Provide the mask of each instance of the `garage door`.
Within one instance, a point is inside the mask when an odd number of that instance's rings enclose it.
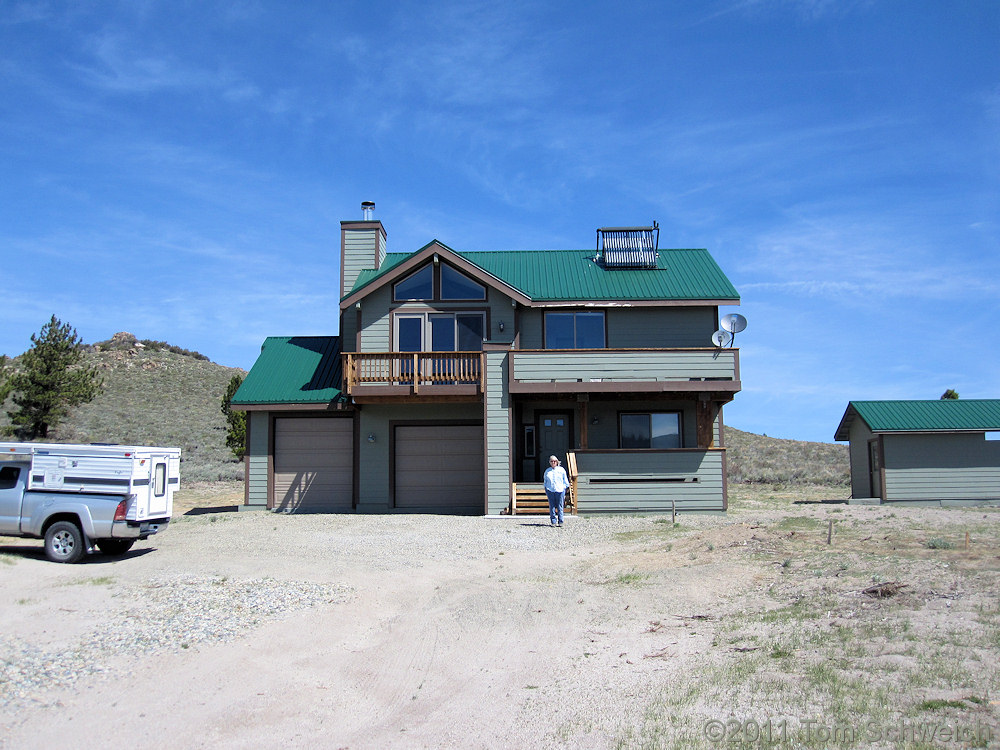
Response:
[[[353,419],[333,418],[286,418],[275,419],[274,452],[274,508],[291,512],[343,512],[352,510],[353,466]]]
[[[481,425],[461,426],[422,425],[418,426],[399,426],[395,427],[394,479],[395,508],[415,511],[463,514],[481,514],[485,513],[484,494],[483,430]]]

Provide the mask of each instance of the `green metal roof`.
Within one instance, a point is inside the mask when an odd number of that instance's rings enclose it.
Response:
[[[595,250],[499,251],[455,251],[442,245],[448,250],[519,291],[534,301],[545,302],[568,301],[589,301],[724,300],[739,301],[738,293],[706,249],[659,250],[656,269],[605,268],[594,261]],[[354,293],[377,280],[391,274],[393,269],[415,253],[407,254],[389,254],[378,271],[362,271],[350,293]]]
[[[971,431],[1000,430],[1000,400],[994,399],[970,400],[954,399],[936,400],[850,401],[835,435],[835,440],[848,440],[850,426],[855,417],[860,417],[874,433],[898,432]]]
[[[262,346],[261,353],[232,400],[234,406],[247,406],[261,404],[324,404],[345,400],[340,388],[342,375],[340,338],[331,336],[298,336],[294,337],[268,337]]]
[[[363,287],[372,281],[389,273],[395,266],[409,258],[412,254],[395,253],[391,254],[387,254],[378,270],[370,269],[360,270],[352,291]]]

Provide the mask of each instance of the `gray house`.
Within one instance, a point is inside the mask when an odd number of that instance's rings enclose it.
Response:
[[[1000,441],[988,440],[986,432],[1000,431],[1000,400],[927,400],[923,401],[850,401],[835,435],[836,440],[850,442],[852,498],[884,503],[894,502],[960,505],[1000,502]]]
[[[537,511],[541,477],[550,453],[561,457],[573,480],[572,510],[582,513],[688,510],[725,511],[727,502],[721,408],[741,389],[738,349],[713,347],[710,339],[719,326],[719,306],[739,304],[738,293],[706,250],[658,250],[657,227],[599,229],[595,250],[472,252],[455,250],[436,240],[406,254],[387,254],[383,223],[367,219],[341,222],[340,336],[268,338],[232,404],[248,413],[245,507],[293,511],[499,514]]]

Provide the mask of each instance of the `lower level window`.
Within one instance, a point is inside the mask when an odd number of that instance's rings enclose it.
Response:
[[[620,415],[620,448],[668,449],[681,447],[681,412],[647,412],[645,413],[624,413]]]

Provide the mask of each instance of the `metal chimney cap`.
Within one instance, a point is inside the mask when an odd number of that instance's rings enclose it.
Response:
[[[374,209],[375,205],[375,201],[363,201],[361,204],[362,209]]]
[[[360,204],[363,211],[363,217],[366,222],[372,219],[372,214],[374,210],[375,206],[375,201],[364,201]]]

